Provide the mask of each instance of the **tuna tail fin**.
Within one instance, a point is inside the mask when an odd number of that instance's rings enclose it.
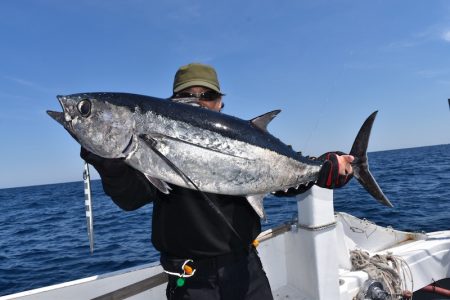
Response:
[[[374,121],[378,111],[374,111],[366,120],[361,127],[356,137],[350,153],[356,158],[352,163],[353,171],[353,175],[366,190],[379,202],[386,206],[393,207],[391,203],[385,195],[370,172],[369,167],[367,155],[367,149],[371,131]]]

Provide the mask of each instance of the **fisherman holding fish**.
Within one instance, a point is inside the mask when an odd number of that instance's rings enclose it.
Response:
[[[257,253],[255,239],[261,231],[260,216],[244,196],[216,194],[169,184],[167,194],[155,187],[154,182],[139,171],[125,163],[123,158],[103,158],[82,148],[80,157],[94,166],[100,175],[105,193],[120,207],[125,210],[134,210],[153,201],[152,241],[156,249],[161,252],[161,263],[169,278],[166,292],[168,299],[256,299],[260,300],[273,299],[269,283]],[[220,112],[223,107],[223,98],[216,72],[211,66],[197,63],[193,63],[182,67],[176,73],[173,86],[173,94],[168,101],[180,102],[196,106],[200,109],[205,109]],[[292,196],[306,191],[314,184],[327,188],[342,187],[351,177],[353,156],[332,152],[315,159],[322,163],[317,182],[305,182],[301,185],[284,191],[274,191],[276,196]]]

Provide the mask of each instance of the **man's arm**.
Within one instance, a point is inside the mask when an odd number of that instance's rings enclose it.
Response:
[[[86,162],[94,166],[101,178],[104,191],[108,196],[110,196],[114,203],[124,210],[129,211],[137,209],[153,201],[157,195],[156,189],[150,184],[142,173],[129,166],[121,159],[109,159],[103,158],[92,153],[81,147],[80,155]]]

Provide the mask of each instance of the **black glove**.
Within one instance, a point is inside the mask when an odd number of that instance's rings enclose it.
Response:
[[[114,159],[104,158],[90,152],[82,147],[80,153],[81,158],[93,166],[98,172],[101,178],[104,191],[118,206],[124,210],[129,211],[134,210],[152,201],[156,196],[155,191],[148,182],[144,175],[140,172],[127,165],[122,158]]]
[[[320,168],[318,179],[315,184],[323,188],[333,189],[334,188],[339,188],[345,185],[353,176],[352,174],[346,175],[339,175],[339,165],[337,157],[339,155],[346,155],[342,152],[337,151],[335,152],[330,152],[326,153],[316,159],[324,162],[321,169]]]
[[[95,154],[90,152],[84,148],[82,146],[80,152],[80,157],[93,166],[98,172],[101,177],[114,177],[121,176],[128,171],[128,167],[122,158],[114,159],[110,159],[101,157]]]

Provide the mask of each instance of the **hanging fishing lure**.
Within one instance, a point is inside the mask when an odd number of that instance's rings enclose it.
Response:
[[[85,208],[86,215],[87,229],[90,247],[90,252],[92,255],[94,248],[94,236],[93,225],[92,202],[91,191],[90,180],[90,176],[88,163],[85,162],[83,176],[84,182]]]

